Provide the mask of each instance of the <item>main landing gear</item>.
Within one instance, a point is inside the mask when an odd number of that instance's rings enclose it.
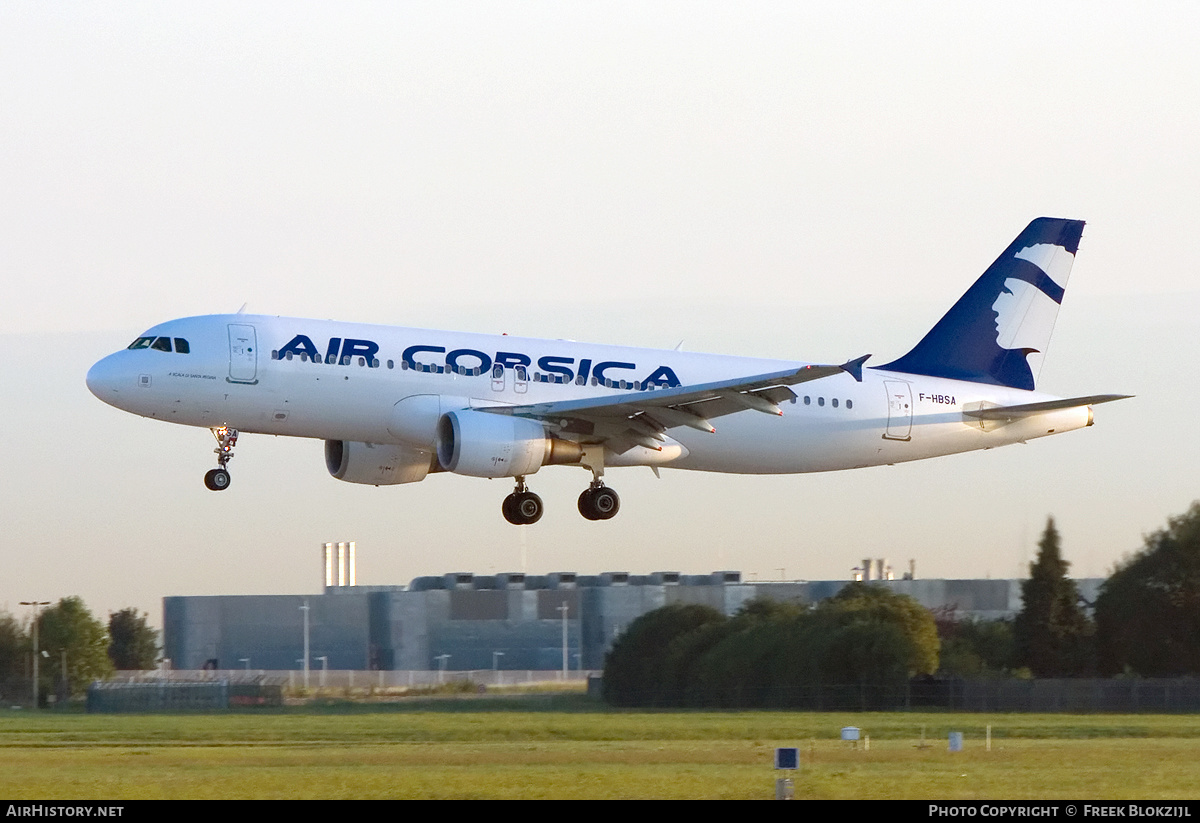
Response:
[[[578,497],[578,508],[581,515],[585,518],[592,521],[609,519],[616,515],[620,506],[619,497],[615,491],[604,485],[602,480],[597,479]]]
[[[209,490],[222,491],[229,487],[231,478],[226,466],[233,456],[233,449],[236,444],[238,436],[238,430],[225,426],[210,429],[219,444],[214,450],[219,467],[208,471],[205,475],[204,480],[205,485]]]
[[[502,511],[505,518],[509,523],[516,525],[527,525],[537,522],[542,516],[544,512],[544,506],[540,497],[527,489],[524,476],[517,476],[515,491],[505,498],[502,504]]]
[[[593,479],[589,487],[582,492],[578,499],[578,508],[581,515],[590,521],[607,520],[616,515],[620,507],[620,500],[616,492],[603,483],[603,465],[595,463],[586,466],[593,471]],[[543,502],[539,496],[528,490],[524,476],[517,476],[514,492],[505,498],[502,504],[502,512],[507,521],[515,525],[528,525],[536,522],[542,517],[544,510]]]

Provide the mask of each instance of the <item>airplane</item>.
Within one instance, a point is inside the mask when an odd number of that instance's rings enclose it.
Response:
[[[230,486],[228,466],[241,433],[271,434],[323,440],[327,471],[339,481],[380,486],[418,482],[435,472],[515,480],[515,489],[501,503],[504,519],[518,526],[539,521],[545,508],[526,480],[546,465],[575,465],[590,471],[592,480],[578,498],[578,511],[588,520],[606,520],[618,513],[620,498],[604,481],[607,468],[636,466],[747,474],[820,472],[892,464],[1011,444],[1093,425],[1093,406],[1128,396],[1098,395],[1061,399],[1034,389],[1083,230],[1083,221],[1040,217],[1032,221],[910,352],[882,366],[865,367],[869,354],[836,365],[797,362],[246,314],[198,316],[160,323],[94,365],[85,378],[90,391],[103,402],[136,415],[212,430],[218,466],[205,474],[206,487],[217,492]]]

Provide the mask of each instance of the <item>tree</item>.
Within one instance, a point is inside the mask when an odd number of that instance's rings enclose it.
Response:
[[[867,627],[886,628],[897,640],[889,652],[893,672],[884,677],[878,660],[871,665],[881,679],[905,679],[917,674],[932,674],[938,667],[940,643],[933,614],[911,596],[896,593],[882,586],[858,582],[846,586],[833,597],[818,604],[816,615],[831,614],[842,627],[854,627],[857,634]],[[860,680],[862,675],[860,667],[856,672]]]
[[[1200,504],[1199,500],[1183,515],[1170,518],[1166,527],[1146,537],[1144,549],[1118,566],[1102,587],[1096,605],[1097,634],[1101,669],[1107,673],[1133,672],[1145,676],[1174,676],[1200,673]]]
[[[1009,674],[1017,667],[1012,620],[987,620],[974,618],[954,619],[949,618],[938,621],[939,635],[942,641],[940,656],[939,674],[952,677],[990,677]]]
[[[915,675],[937,669],[939,641],[932,615],[912,598],[875,585],[852,584],[815,607],[757,599],[746,604],[732,619],[706,607],[675,605],[644,614],[617,641],[605,662],[604,698],[615,705],[679,705],[741,707],[819,704],[824,688],[854,686],[855,701],[864,706]]]
[[[745,603],[734,617],[719,624],[708,626],[673,643],[673,651],[695,649],[686,672],[686,680],[681,687],[683,702],[695,706],[743,707],[771,705],[780,701],[780,691],[793,685],[786,680],[798,658],[807,657],[803,652],[796,654],[798,640],[803,634],[802,625],[810,610],[803,604],[777,601],[760,597]],[[801,641],[798,646],[803,649],[808,647]]]
[[[6,612],[0,615],[0,681],[27,676],[26,672],[30,647],[30,639],[23,627],[13,615]]]
[[[52,690],[64,695],[81,692],[90,682],[107,677],[112,671],[112,663],[108,656],[109,636],[103,624],[93,616],[79,596],[63,597],[59,602],[43,611],[39,617],[39,647],[46,655],[40,669],[41,693],[46,694]],[[63,671],[64,658],[67,667]]]
[[[1051,516],[1040,541],[1037,559],[1030,565],[1030,577],[1022,583],[1022,609],[1015,618],[1013,627],[1017,645],[1018,660],[1039,677],[1059,677],[1081,675],[1090,667],[1092,626],[1081,606],[1076,585],[1066,574],[1070,564],[1062,558],[1059,533]]]
[[[148,613],[139,614],[136,608],[131,607],[110,613],[108,628],[110,640],[108,655],[117,670],[142,670],[154,668],[159,656],[158,633],[147,624]]]
[[[676,604],[653,610],[638,617],[616,641],[606,656],[604,669],[603,694],[605,701],[615,705],[666,705],[668,700],[666,694],[673,690],[676,679],[668,668],[666,650],[675,639],[708,624],[726,620],[721,613],[707,606]]]

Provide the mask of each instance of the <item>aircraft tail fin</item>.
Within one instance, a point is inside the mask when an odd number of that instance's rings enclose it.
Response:
[[[1046,351],[1083,230],[1084,221],[1040,217],[1032,221],[958,301],[909,353],[879,369],[1033,390]]]

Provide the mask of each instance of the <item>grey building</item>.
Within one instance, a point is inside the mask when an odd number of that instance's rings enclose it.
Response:
[[[173,597],[164,598],[164,653],[175,669],[198,669],[206,666],[283,670],[301,668],[307,614],[310,667],[325,656],[329,670],[485,670],[554,670],[562,668],[564,621],[569,669],[600,669],[611,642],[640,614],[672,603],[704,604],[730,616],[755,597],[811,603],[836,594],[847,581],[745,582],[739,572],[726,571],[689,576],[671,571],[636,576],[621,571],[586,576],[564,571],[545,575],[455,573],[414,579],[408,586],[327,585],[323,594]],[[1021,607],[1020,580],[901,580],[871,581],[913,597],[927,607],[989,619],[1013,616]],[[1094,601],[1101,579],[1076,580],[1085,601]]]

